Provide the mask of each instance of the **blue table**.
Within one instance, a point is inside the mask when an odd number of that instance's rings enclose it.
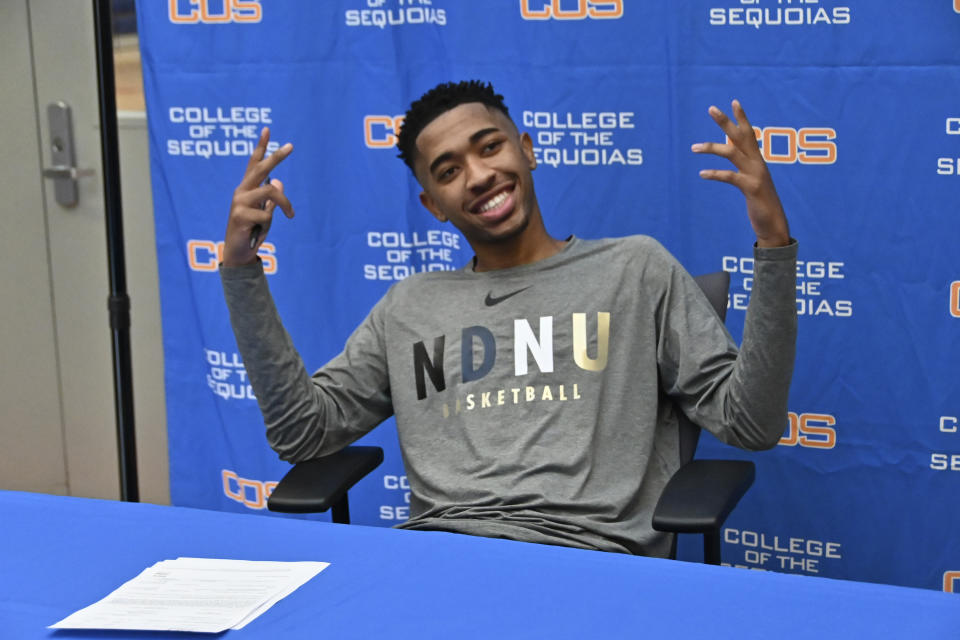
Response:
[[[745,570],[438,533],[404,531],[168,507],[0,491],[0,638],[210,638],[201,634],[53,631],[44,628],[105,595],[156,561],[184,556],[269,560],[326,560],[332,565],[244,629],[225,633],[226,639],[327,638],[767,638],[896,638],[955,637],[960,627],[960,602],[956,595],[923,590]]]

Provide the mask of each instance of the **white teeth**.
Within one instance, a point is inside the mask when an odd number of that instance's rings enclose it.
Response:
[[[489,200],[483,205],[480,207],[479,212],[483,213],[491,210],[501,205],[508,197],[507,192],[501,192]]]

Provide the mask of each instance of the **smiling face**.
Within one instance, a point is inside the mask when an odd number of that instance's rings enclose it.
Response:
[[[479,103],[465,103],[443,113],[427,125],[416,139],[415,173],[423,189],[420,198],[424,206],[441,222],[449,221],[463,233],[480,258],[485,247],[520,241],[533,222],[535,230],[542,230],[542,222],[534,191],[531,172],[536,166],[531,139],[528,134],[519,134],[513,122],[502,112]]]

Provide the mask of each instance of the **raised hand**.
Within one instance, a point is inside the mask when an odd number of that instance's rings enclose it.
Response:
[[[275,206],[279,206],[289,219],[295,215],[292,205],[283,192],[283,183],[275,178],[264,184],[271,171],[292,152],[293,146],[288,142],[267,158],[264,158],[269,140],[269,129],[265,127],[247,165],[244,177],[234,192],[227,224],[222,261],[224,266],[229,267],[252,263],[257,260],[257,250],[269,231]]]
[[[695,153],[707,153],[727,158],[738,170],[702,170],[699,175],[705,179],[729,183],[739,188],[746,198],[747,213],[757,238],[757,246],[766,247],[784,246],[790,243],[789,226],[771,176],[762,155],[752,126],[738,100],[731,103],[734,120],[730,120],[716,105],[709,108],[709,114],[727,135],[727,142],[722,144],[709,142],[693,144],[691,148]]]

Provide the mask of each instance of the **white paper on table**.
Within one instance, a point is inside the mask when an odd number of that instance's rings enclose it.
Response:
[[[99,601],[61,620],[48,628],[183,631],[218,633],[231,628],[240,629],[328,566],[326,562],[279,562],[211,559],[207,558],[179,558],[158,562]]]

